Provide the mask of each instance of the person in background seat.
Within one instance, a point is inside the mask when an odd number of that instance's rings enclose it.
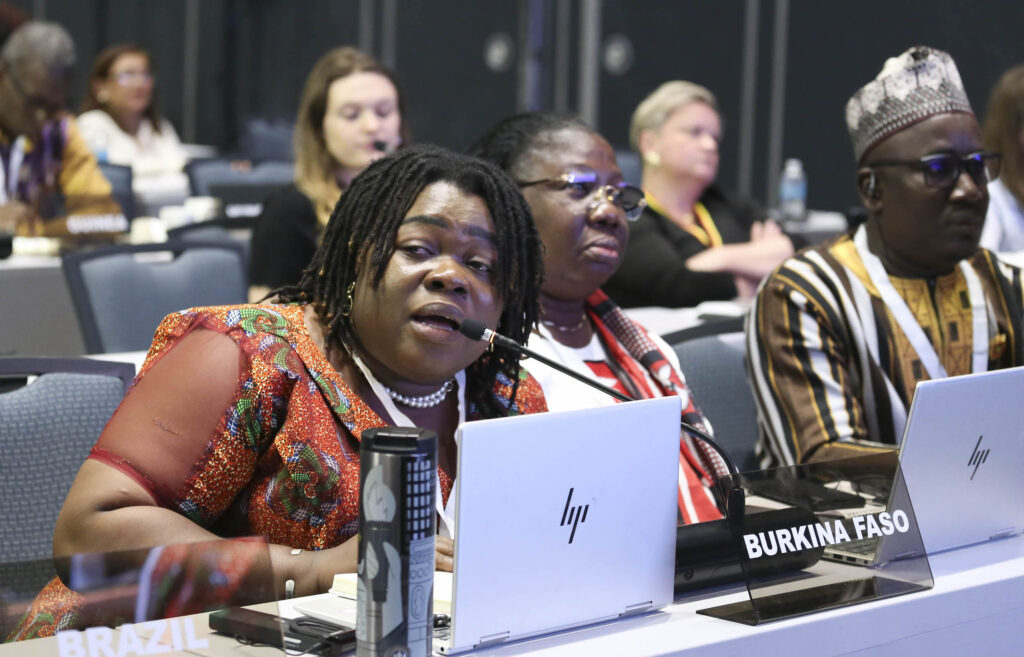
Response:
[[[629,238],[629,226],[644,208],[643,191],[624,182],[610,143],[575,117],[540,112],[510,117],[496,124],[473,145],[469,152],[499,165],[517,181],[529,204],[544,247],[544,280],[540,296],[541,322],[530,335],[529,347],[583,376],[597,380],[633,398],[640,399],[676,395],[682,399],[682,419],[708,432],[712,430],[688,390],[675,353],[665,342],[628,318],[600,289],[620,264]],[[681,523],[688,524],[722,517],[711,489],[718,476],[727,473],[719,456],[700,442],[683,433],[680,443],[678,503]],[[540,383],[550,410],[573,410],[613,404],[617,400],[543,364],[531,361],[530,372]]]
[[[762,284],[747,322],[748,360],[762,431],[759,453],[764,467],[864,455],[896,448],[901,440],[915,388],[918,381],[1024,365],[1024,306],[1020,270],[1004,264],[978,245],[989,201],[988,186],[999,175],[999,155],[987,151],[956,66],[949,54],[919,45],[887,61],[878,76],[855,93],[846,105],[846,120],[858,166],[855,183],[868,217],[853,233],[803,251],[785,262]]]
[[[609,295],[624,307],[651,306],[677,307],[694,306],[704,301],[750,297],[761,279],[794,251],[792,242],[756,202],[728,192],[716,183],[722,127],[714,96],[704,87],[685,81],[665,82],[635,108],[630,127],[631,146],[641,155],[643,163],[642,182],[648,205],[631,228],[630,243],[618,270],[604,287]]]
[[[296,120],[294,139],[295,182],[270,194],[264,203],[253,234],[250,264],[250,301],[260,299],[271,289],[296,283],[309,262],[339,196],[368,165],[407,141],[403,120],[404,112],[400,91],[393,75],[368,55],[352,47],[341,47],[328,52],[315,64],[305,83]]]
[[[84,138],[100,161],[132,167],[132,188],[144,200],[180,203],[188,194],[188,180],[183,170],[187,157],[173,125],[159,113],[154,98],[155,78],[149,53],[136,44],[119,44],[104,49],[95,59],[90,76],[88,91],[77,120]]]
[[[1002,155],[999,178],[989,184],[989,206],[980,242],[982,246],[997,252],[1024,252],[1024,64],[1004,72],[991,92],[983,125],[983,135],[986,148]]]
[[[76,122],[66,111],[76,58],[73,41],[65,29],[54,23],[30,21],[16,30],[0,50],[0,232],[28,235],[64,236],[82,234],[106,234],[127,230],[127,223],[111,195],[111,187],[81,136]]]

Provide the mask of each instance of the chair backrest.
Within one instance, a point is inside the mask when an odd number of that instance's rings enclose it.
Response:
[[[168,235],[169,239],[187,242],[206,242],[236,244],[242,248],[243,260],[247,273],[251,244],[251,230],[241,229],[230,230],[224,226],[210,222],[200,222],[185,225],[169,230]]]
[[[258,161],[265,160],[293,160],[293,144],[294,122],[289,119],[250,118],[243,123],[242,134],[240,139],[242,152],[247,158]]]
[[[149,348],[157,325],[168,313],[194,306],[221,305],[245,302],[247,297],[244,250],[240,244],[229,242],[195,242],[177,241],[163,244],[124,246],[84,253],[69,253],[62,256],[62,264],[87,351],[91,353],[135,351]]]
[[[0,358],[0,380],[39,376],[28,385],[0,394],[0,444],[3,450],[0,467],[0,547],[0,588],[4,592],[28,592],[33,596],[53,575],[51,548],[55,521],[74,478],[123,396],[135,373],[133,364],[85,359],[29,358]]]
[[[107,163],[100,163],[99,166],[103,174],[111,185],[112,189],[112,195],[121,208],[124,215],[130,222],[136,215],[133,188],[133,174],[130,166]]]
[[[640,157],[637,153],[629,150],[617,150],[615,153],[617,162],[622,173],[624,181],[633,185],[640,186],[642,182],[642,165]]]
[[[238,162],[224,158],[191,161],[186,167],[192,194],[196,196],[212,196],[211,187],[227,187],[256,186],[270,190],[290,183],[294,176],[294,164],[289,161],[270,160],[252,164],[250,168],[239,166]]]
[[[758,435],[757,413],[753,394],[747,381],[745,365],[745,336],[741,330],[724,333],[699,336],[676,344],[674,348],[679,358],[682,371],[698,405],[713,425],[715,438],[729,454],[741,470],[757,469],[754,451]]]

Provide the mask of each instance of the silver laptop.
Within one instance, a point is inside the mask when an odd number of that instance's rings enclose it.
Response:
[[[1018,533],[1024,529],[1024,423],[1024,367],[921,382],[916,388],[900,453],[900,464],[920,530],[925,551],[929,554]]]
[[[451,623],[449,630],[434,634],[434,650],[449,654],[658,609],[672,601],[677,514],[680,402],[677,396],[591,409],[478,421],[461,425],[456,436],[459,446],[455,506],[456,526]],[[348,600],[319,598],[295,606],[297,611],[342,625],[355,625],[355,603]]]
[[[1024,404],[1021,399],[1024,388],[1024,367],[919,382],[916,388],[900,449],[900,466],[926,553],[930,554],[1016,534],[1024,530],[1024,476]],[[890,541],[876,539],[839,545],[826,550],[826,556],[833,559],[864,565],[887,561]],[[889,499],[888,508],[907,508],[906,500]],[[883,509],[859,509],[856,514]]]
[[[458,432],[459,453],[451,636],[440,650],[452,653],[656,609],[672,602],[678,475],[680,399],[670,397],[584,410],[513,417],[464,424]]]

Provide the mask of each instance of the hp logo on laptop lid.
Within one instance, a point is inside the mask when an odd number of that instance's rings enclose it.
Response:
[[[986,461],[990,451],[989,449],[979,450],[980,444],[984,436],[980,436],[972,452],[971,457],[968,463],[969,467],[973,465],[974,469],[969,480],[973,480],[974,477],[980,465]]]
[[[582,506],[571,506],[571,499],[573,494],[574,488],[570,488],[567,499],[560,526],[572,525],[572,530],[568,541],[569,545],[573,542],[578,524],[585,522],[589,508],[589,504]]]

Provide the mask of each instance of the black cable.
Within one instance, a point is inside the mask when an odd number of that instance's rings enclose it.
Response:
[[[486,340],[490,344],[511,350],[545,364],[554,369],[619,400],[624,402],[637,401],[632,398],[597,381],[581,375],[567,367],[529,349],[508,338],[490,330],[480,321],[466,318],[461,324],[459,329],[462,334],[475,341]],[[731,475],[738,475],[739,471],[725,450],[707,433],[684,421],[680,421],[680,426],[682,430],[699,439],[712,448],[722,459]]]

